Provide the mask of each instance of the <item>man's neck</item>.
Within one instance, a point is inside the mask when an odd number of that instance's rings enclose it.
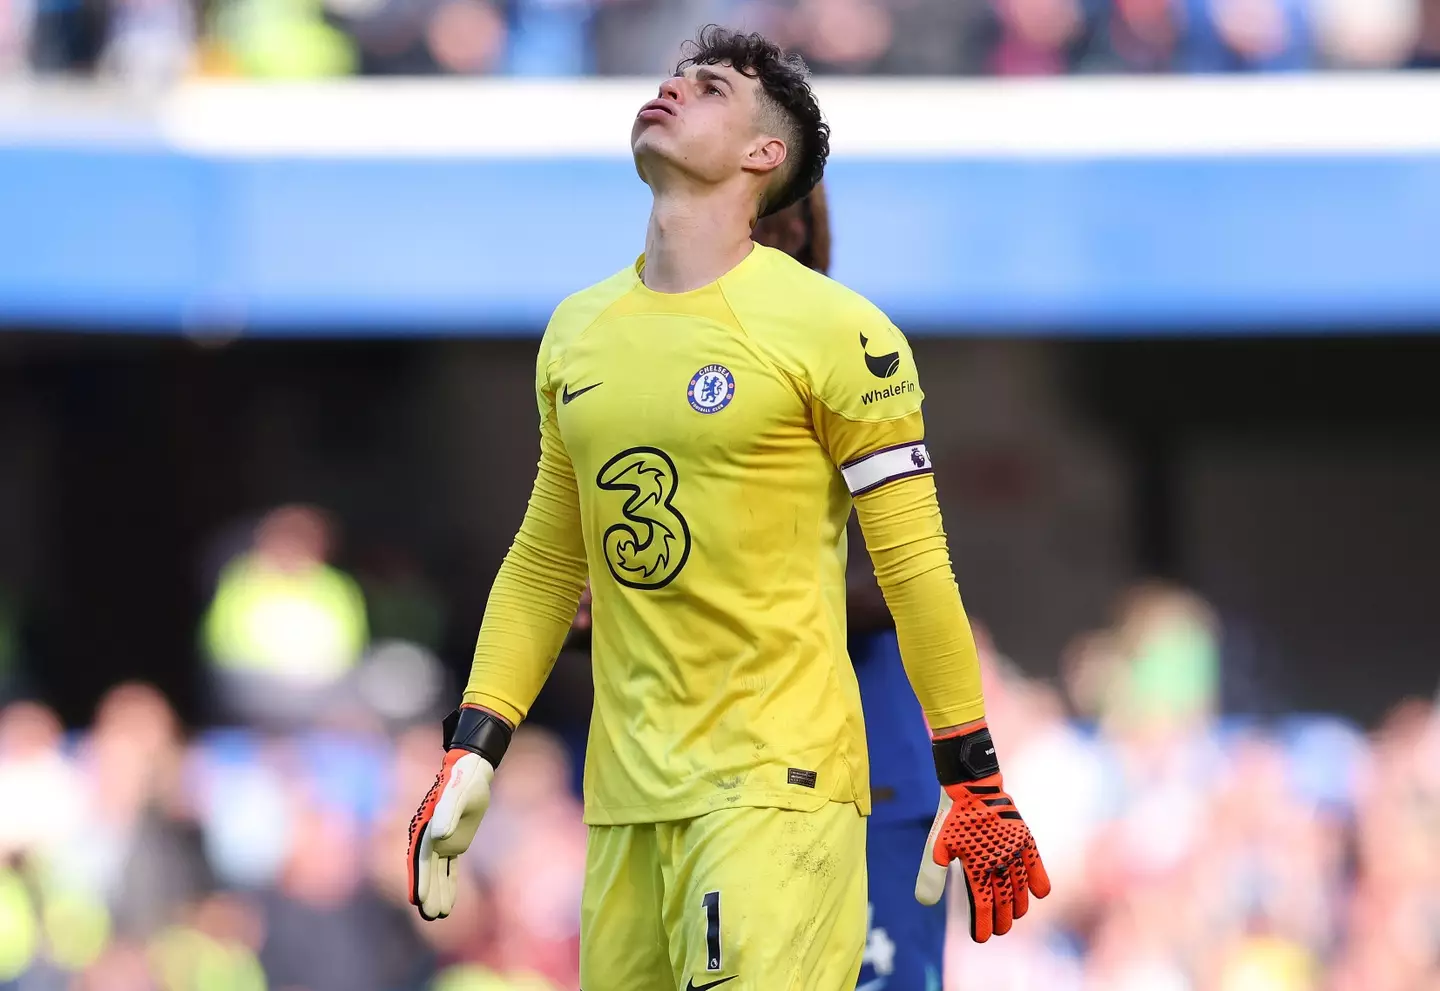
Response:
[[[694,190],[656,194],[647,230],[643,281],[648,288],[663,293],[689,292],[714,282],[745,259],[753,247],[750,222],[752,211],[748,200],[716,190],[700,193]]]

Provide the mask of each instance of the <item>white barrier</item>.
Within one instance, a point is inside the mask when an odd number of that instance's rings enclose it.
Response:
[[[1440,72],[1402,74],[937,81],[818,79],[815,86],[833,130],[836,156],[882,158],[1353,154],[1424,152],[1440,150]],[[624,156],[634,109],[655,91],[656,79],[556,80],[361,79],[315,84],[192,83],[147,100],[78,86],[0,86],[0,145],[44,141],[113,143],[144,142],[215,155],[561,157]]]

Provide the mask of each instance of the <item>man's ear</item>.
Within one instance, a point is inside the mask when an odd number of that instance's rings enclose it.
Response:
[[[785,163],[787,156],[787,148],[781,138],[761,136],[746,154],[744,166],[746,170],[762,174],[772,173]]]

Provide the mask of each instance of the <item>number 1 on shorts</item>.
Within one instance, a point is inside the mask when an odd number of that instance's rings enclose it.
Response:
[[[720,931],[720,894],[718,890],[705,893],[702,898],[706,919],[706,938],[707,970],[712,972],[722,970]]]

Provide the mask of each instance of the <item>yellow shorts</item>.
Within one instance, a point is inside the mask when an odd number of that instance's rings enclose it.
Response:
[[[865,820],[853,803],[830,803],[815,813],[755,807],[728,809],[677,822],[590,827],[581,930],[581,988],[585,991],[701,991],[714,987],[738,991],[853,991],[861,965],[866,933]]]

